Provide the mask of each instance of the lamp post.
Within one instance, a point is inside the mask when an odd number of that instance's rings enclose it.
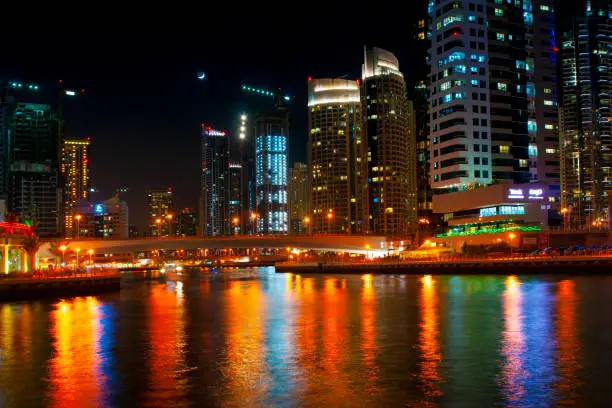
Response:
[[[331,211],[330,209],[326,215],[328,222],[328,234],[331,234],[332,222],[332,220],[334,216],[332,209]]]
[[[61,263],[64,264],[64,258],[65,252],[67,248],[65,245],[63,245],[59,247],[60,251],[62,252]]]
[[[307,226],[307,233],[309,237],[311,235],[310,226],[310,221],[311,221],[309,216],[305,216],[303,219],[303,223]]]
[[[173,215],[171,214],[167,214],[165,217],[168,223],[168,236],[173,235],[171,234],[172,230],[172,228],[171,230]]]
[[[78,270],[79,266],[79,254],[81,249],[79,248],[75,248],[76,256],[76,267]]]
[[[240,221],[239,217],[236,216],[232,218],[232,222],[234,230],[234,235],[238,235],[238,225]]]
[[[250,216],[252,227],[251,231],[252,235],[257,235],[256,227],[257,213],[254,213],[254,212],[250,214]]]
[[[512,257],[512,244],[513,240],[516,236],[515,234],[511,232],[508,236],[509,240],[510,252],[510,257]]]
[[[77,240],[80,239],[80,220],[82,219],[82,215],[80,214],[76,214],[74,218],[75,218],[77,226]]]
[[[93,265],[93,253],[94,253],[93,249],[89,249],[88,251],[90,264]]]
[[[564,232],[567,228],[567,219],[566,217],[568,212],[568,208],[565,207],[560,210],[560,211],[563,217],[563,226]]]
[[[162,220],[159,218],[158,217],[155,221],[157,225],[158,240],[159,239],[161,238],[161,224]]]

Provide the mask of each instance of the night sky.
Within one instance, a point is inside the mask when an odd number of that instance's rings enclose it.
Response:
[[[227,14],[227,18],[210,21],[205,19],[171,28],[166,23],[137,30],[106,21],[104,26],[85,29],[65,29],[18,35],[3,44],[3,60],[0,64],[0,81],[17,80],[37,82],[43,90],[37,97],[39,101],[56,104],[56,82],[62,78],[67,88],[86,88],[83,97],[65,99],[65,136],[70,137],[91,137],[91,183],[101,191],[92,195],[93,200],[109,199],[116,188],[127,187],[129,192],[121,196],[130,206],[130,221],[142,230],[147,223],[146,188],[173,186],[177,207],[197,207],[199,188],[200,141],[199,124],[205,122],[213,127],[229,131],[233,141],[237,138],[235,121],[241,111],[253,113],[260,106],[272,106],[272,99],[244,93],[240,88],[242,83],[269,89],[280,87],[288,94],[296,96],[292,110],[290,162],[306,160],[307,109],[307,76],[360,78],[364,44],[382,47],[396,53],[409,86],[418,80],[424,56],[412,47],[412,26],[418,14],[398,12],[390,16],[378,16],[373,12],[366,16],[356,10],[333,10],[328,7],[324,13],[308,16],[309,21],[291,21],[290,14],[281,19],[267,15]],[[370,21],[387,22],[383,28],[358,22],[366,17]],[[197,71],[207,72],[208,81],[197,81]]]

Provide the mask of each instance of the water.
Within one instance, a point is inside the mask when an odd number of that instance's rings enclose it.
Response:
[[[180,283],[138,282],[126,284],[120,293],[42,302],[0,303],[0,407],[94,407],[271,406],[278,407],[467,406],[609,406],[609,386],[612,375],[612,276],[567,277],[389,276],[318,276],[278,275],[268,271],[222,273],[204,280]]]

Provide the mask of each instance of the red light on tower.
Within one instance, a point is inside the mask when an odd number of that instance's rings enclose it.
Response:
[[[308,79],[308,81],[312,81],[312,76],[309,76]]]
[[[554,46],[553,49],[554,52],[558,52],[558,47],[556,46]]]
[[[359,86],[360,82],[360,79],[356,79],[356,82]]]

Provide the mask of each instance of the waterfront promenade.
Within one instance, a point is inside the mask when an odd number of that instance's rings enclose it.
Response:
[[[455,274],[595,274],[612,273],[612,256],[606,255],[597,256],[565,256],[543,257],[510,257],[492,258],[450,257],[431,260],[416,260],[369,262],[343,262],[311,263],[288,262],[276,264],[275,269],[277,273],[293,273],[306,274],[310,273],[341,274],[362,273],[385,274],[434,274],[438,275]]]

